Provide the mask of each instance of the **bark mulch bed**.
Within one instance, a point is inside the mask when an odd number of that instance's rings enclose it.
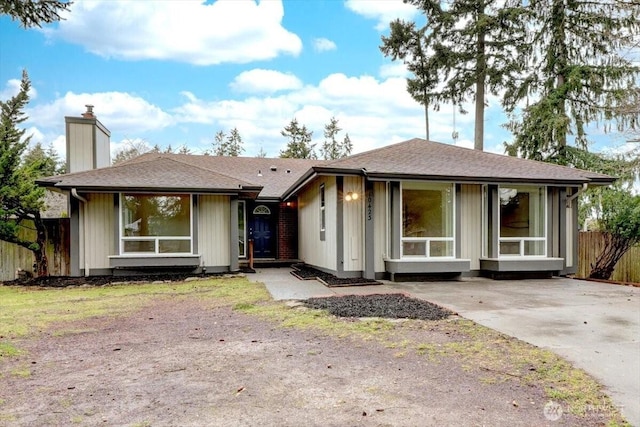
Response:
[[[329,287],[359,286],[378,285],[382,284],[382,283],[372,279],[358,278],[339,278],[334,275],[321,271],[304,264],[292,264],[293,271],[290,273],[301,280],[317,280]]]
[[[370,317],[393,318],[401,318],[427,320],[439,320],[444,319],[455,313],[427,301],[411,298],[401,294],[373,294],[371,295],[349,295],[306,299],[303,303],[306,307],[317,309],[325,309],[335,316],[344,317]]]

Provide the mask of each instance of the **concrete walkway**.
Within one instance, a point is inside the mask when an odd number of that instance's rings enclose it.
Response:
[[[303,299],[318,296],[401,292],[436,303],[480,324],[559,354],[589,373],[606,386],[613,401],[632,425],[640,427],[640,288],[636,288],[560,278],[542,280],[496,281],[479,278],[471,278],[456,282],[423,282],[395,283],[383,281],[384,285],[329,288],[314,280],[302,281],[291,275],[288,268],[274,269],[259,269],[255,275],[248,275],[249,279],[265,283],[274,300]],[[592,410],[603,410],[597,406]]]

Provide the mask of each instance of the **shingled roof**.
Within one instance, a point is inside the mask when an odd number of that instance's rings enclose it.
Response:
[[[462,182],[525,182],[565,184],[597,183],[608,184],[616,179],[606,175],[574,168],[469,149],[453,145],[434,142],[416,138],[327,163],[314,168],[315,172],[359,171],[372,177],[389,178],[394,177],[408,179],[412,178],[444,180]]]
[[[43,186],[100,191],[133,189],[141,191],[165,190],[172,191],[221,192],[260,191],[259,197],[266,199],[277,199],[305,172],[315,165],[323,164],[324,161],[300,159],[237,157],[160,153],[147,153],[125,162],[110,167],[45,178],[38,181]]]
[[[65,189],[76,188],[83,191],[176,191],[210,193],[244,193],[248,196],[277,200],[295,194],[307,180],[318,174],[351,174],[366,175],[374,179],[412,179],[463,182],[497,182],[578,185],[585,183],[608,184],[614,181],[613,177],[583,170],[463,148],[457,146],[418,139],[413,139],[333,161],[294,159],[216,156],[183,154],[149,153],[114,166],[46,178],[37,181],[40,185]]]

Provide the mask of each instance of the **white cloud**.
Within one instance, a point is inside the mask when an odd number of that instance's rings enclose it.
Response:
[[[337,48],[335,42],[325,38],[317,38],[313,40],[313,44],[314,48],[317,52],[322,52],[336,50]]]
[[[380,77],[384,78],[391,77],[401,77],[406,78],[410,74],[406,67],[404,63],[400,61],[396,61],[387,64],[383,64],[380,68],[379,73]]]
[[[5,83],[5,88],[0,90],[0,100],[7,100],[18,94],[20,91],[21,83],[21,79],[10,79]],[[32,85],[27,93],[30,99],[33,100],[37,98],[37,91]]]
[[[256,93],[273,93],[279,91],[297,89],[302,87],[302,82],[294,75],[290,73],[284,73],[279,71],[262,69],[254,69],[252,70],[243,72],[237,76],[230,85],[232,89],[239,92]]]
[[[355,13],[369,19],[373,19],[378,21],[375,27],[378,31],[382,31],[388,28],[390,22],[396,19],[410,20],[415,17],[418,12],[417,8],[410,4],[405,3],[401,0],[346,0],[345,6]]]
[[[62,97],[50,103],[40,104],[32,108],[28,108],[26,112],[29,117],[28,122],[38,126],[49,127],[64,126],[64,116],[78,116],[85,111],[85,104],[94,105],[94,113],[103,124],[112,131],[127,133],[135,133],[164,128],[173,124],[171,116],[158,107],[139,97],[127,93],[119,92],[85,93],[79,94],[68,92]]]
[[[211,5],[196,1],[184,1],[94,0],[90,2],[75,2],[71,13],[67,13],[57,28],[47,28],[43,31],[52,37],[59,37],[69,42],[82,45],[91,52],[104,57],[131,60],[169,60],[200,65],[209,65],[225,63],[243,63],[274,58],[282,54],[298,55],[303,47],[299,37],[282,27],[284,12],[282,2],[273,0],[257,2],[253,0],[217,1]]]

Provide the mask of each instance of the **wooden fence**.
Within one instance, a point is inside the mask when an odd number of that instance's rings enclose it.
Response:
[[[55,219],[44,219],[47,232],[47,240],[46,251],[49,267],[49,274],[53,276],[68,276],[70,271],[69,240],[69,218],[57,218]],[[17,270],[21,269],[28,272],[33,272],[34,257],[32,252],[15,244],[0,241],[0,282],[15,279]],[[23,229],[21,237],[25,238],[34,239],[36,234],[34,229]]]
[[[579,232],[578,270],[576,277],[584,278],[588,277],[592,265],[602,250],[604,242],[603,232]],[[640,244],[630,249],[617,264],[611,279],[615,281],[640,283]]]

